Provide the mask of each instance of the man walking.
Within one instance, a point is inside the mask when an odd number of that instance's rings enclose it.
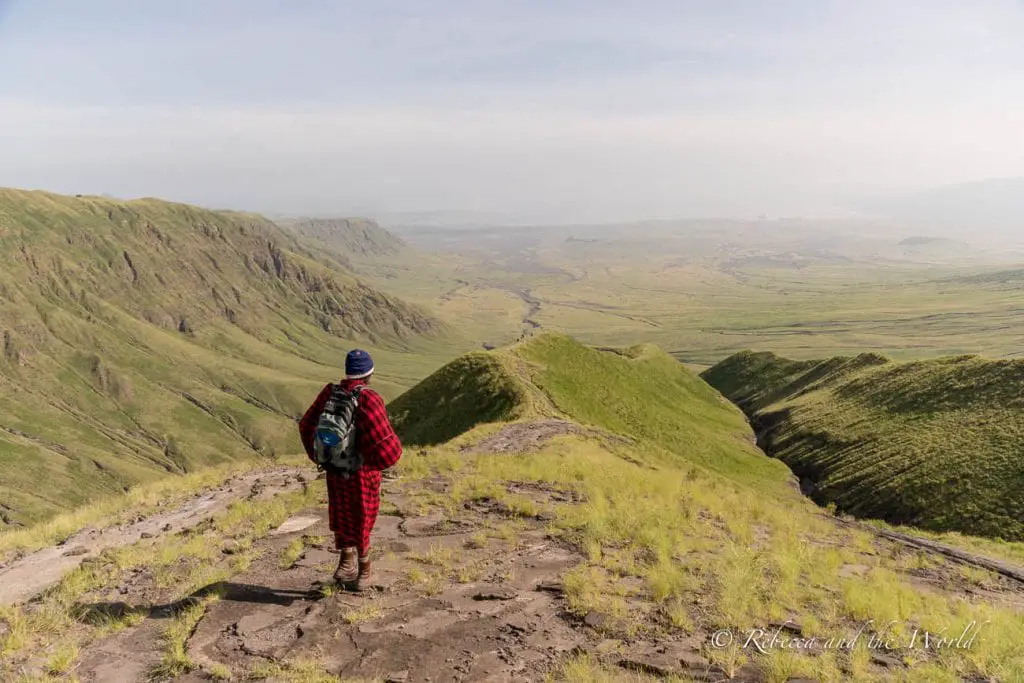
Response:
[[[345,366],[346,378],[337,384],[327,384],[299,422],[301,440],[308,456],[315,462],[317,424],[326,405],[338,389],[348,395],[355,395],[358,401],[353,420],[355,454],[361,457],[361,466],[352,474],[341,473],[325,465],[329,505],[329,520],[340,555],[338,567],[334,574],[335,580],[349,590],[359,590],[370,574],[370,538],[379,510],[382,471],[392,467],[402,455],[402,446],[389,421],[382,397],[367,386],[374,371],[373,361],[367,351],[356,349],[347,354]]]

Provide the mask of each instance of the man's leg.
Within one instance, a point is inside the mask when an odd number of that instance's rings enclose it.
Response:
[[[353,532],[353,518],[357,511],[351,510],[353,498],[345,489],[345,482],[328,474],[327,483],[329,506],[330,527],[334,531],[336,548],[339,552],[339,562],[333,576],[335,581],[348,587],[358,580],[358,550],[360,543],[360,535]]]
[[[359,552],[359,560],[358,583],[360,588],[368,581],[371,575],[372,565],[370,554],[371,534],[379,512],[381,479],[380,473],[367,473],[362,484],[363,528],[358,548]]]

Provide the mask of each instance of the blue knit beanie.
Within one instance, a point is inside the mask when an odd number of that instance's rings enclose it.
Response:
[[[354,349],[347,354],[345,365],[346,377],[349,379],[356,379],[368,377],[374,370],[374,365],[371,356],[364,350],[358,349]]]

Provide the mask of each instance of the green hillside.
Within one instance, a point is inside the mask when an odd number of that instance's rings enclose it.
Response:
[[[733,355],[703,373],[703,378],[748,411],[758,429],[762,446],[790,466],[795,473],[813,483],[812,496],[820,503],[834,502],[839,509],[858,515],[940,531],[955,531],[1018,540],[1024,539],[1024,361],[993,361],[969,355],[897,364],[874,354],[799,363],[765,353],[746,353]]]
[[[446,329],[421,309],[383,294],[355,278],[327,250],[310,251],[293,236],[257,215],[210,211],[150,199],[127,202],[0,189],[0,492],[0,516],[7,525],[39,519],[141,481],[236,459],[298,450],[293,421],[324,383],[338,375],[344,353],[356,343],[373,349],[381,370],[378,383],[385,395],[395,396],[463,348],[450,340]]]
[[[527,389],[507,366],[507,361],[495,353],[474,352],[452,361],[388,405],[389,414],[402,441],[407,445],[434,445],[446,442],[468,431],[477,425],[513,419],[524,414],[528,401]]]
[[[784,491],[791,478],[788,468],[756,451],[746,418],[701,379],[655,346],[645,345],[619,350],[600,350],[588,347],[563,334],[545,333],[507,349],[467,354],[446,366],[388,405],[396,426],[406,443],[429,445],[443,443],[482,423],[560,416],[650,445],[650,457],[670,458],[676,466],[682,460],[744,484],[773,491]]]

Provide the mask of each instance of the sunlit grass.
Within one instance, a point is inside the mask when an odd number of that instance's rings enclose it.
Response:
[[[298,659],[280,662],[258,661],[251,666],[244,679],[249,681],[268,680],[280,681],[284,683],[380,683],[382,679],[366,679],[344,678],[331,674],[327,670],[325,663],[312,659]]]
[[[107,551],[97,561],[86,563],[65,575],[58,584],[44,593],[39,601],[28,608],[14,607],[0,611],[0,619],[8,624],[8,633],[0,642],[0,654],[7,660],[28,655],[33,646],[40,647],[59,642],[68,653],[72,646],[80,648],[96,639],[139,623],[146,617],[144,607],[116,613],[87,607],[80,602],[83,596],[113,584],[128,571],[142,566],[151,572],[155,585],[169,591],[173,600],[201,595],[201,602],[209,592],[234,575],[246,569],[258,553],[252,542],[281,524],[295,511],[315,503],[318,494],[311,490],[282,494],[268,500],[241,501],[213,518],[213,523],[184,534],[166,536]],[[181,644],[189,619],[201,617],[201,613],[193,610],[182,614],[167,638],[161,672],[188,671],[190,666]],[[234,554],[224,555],[220,550],[223,545],[222,529],[233,533]],[[250,522],[247,526],[239,521],[246,515]]]
[[[174,677],[179,676],[192,670],[195,666],[187,652],[187,643],[195,628],[202,619],[211,603],[216,600],[217,596],[209,596],[194,604],[189,605],[181,610],[170,622],[163,633],[164,647],[160,663],[153,671],[154,676]]]
[[[300,537],[292,540],[281,552],[279,563],[280,568],[285,569],[291,569],[304,553],[306,546],[304,539]]]

